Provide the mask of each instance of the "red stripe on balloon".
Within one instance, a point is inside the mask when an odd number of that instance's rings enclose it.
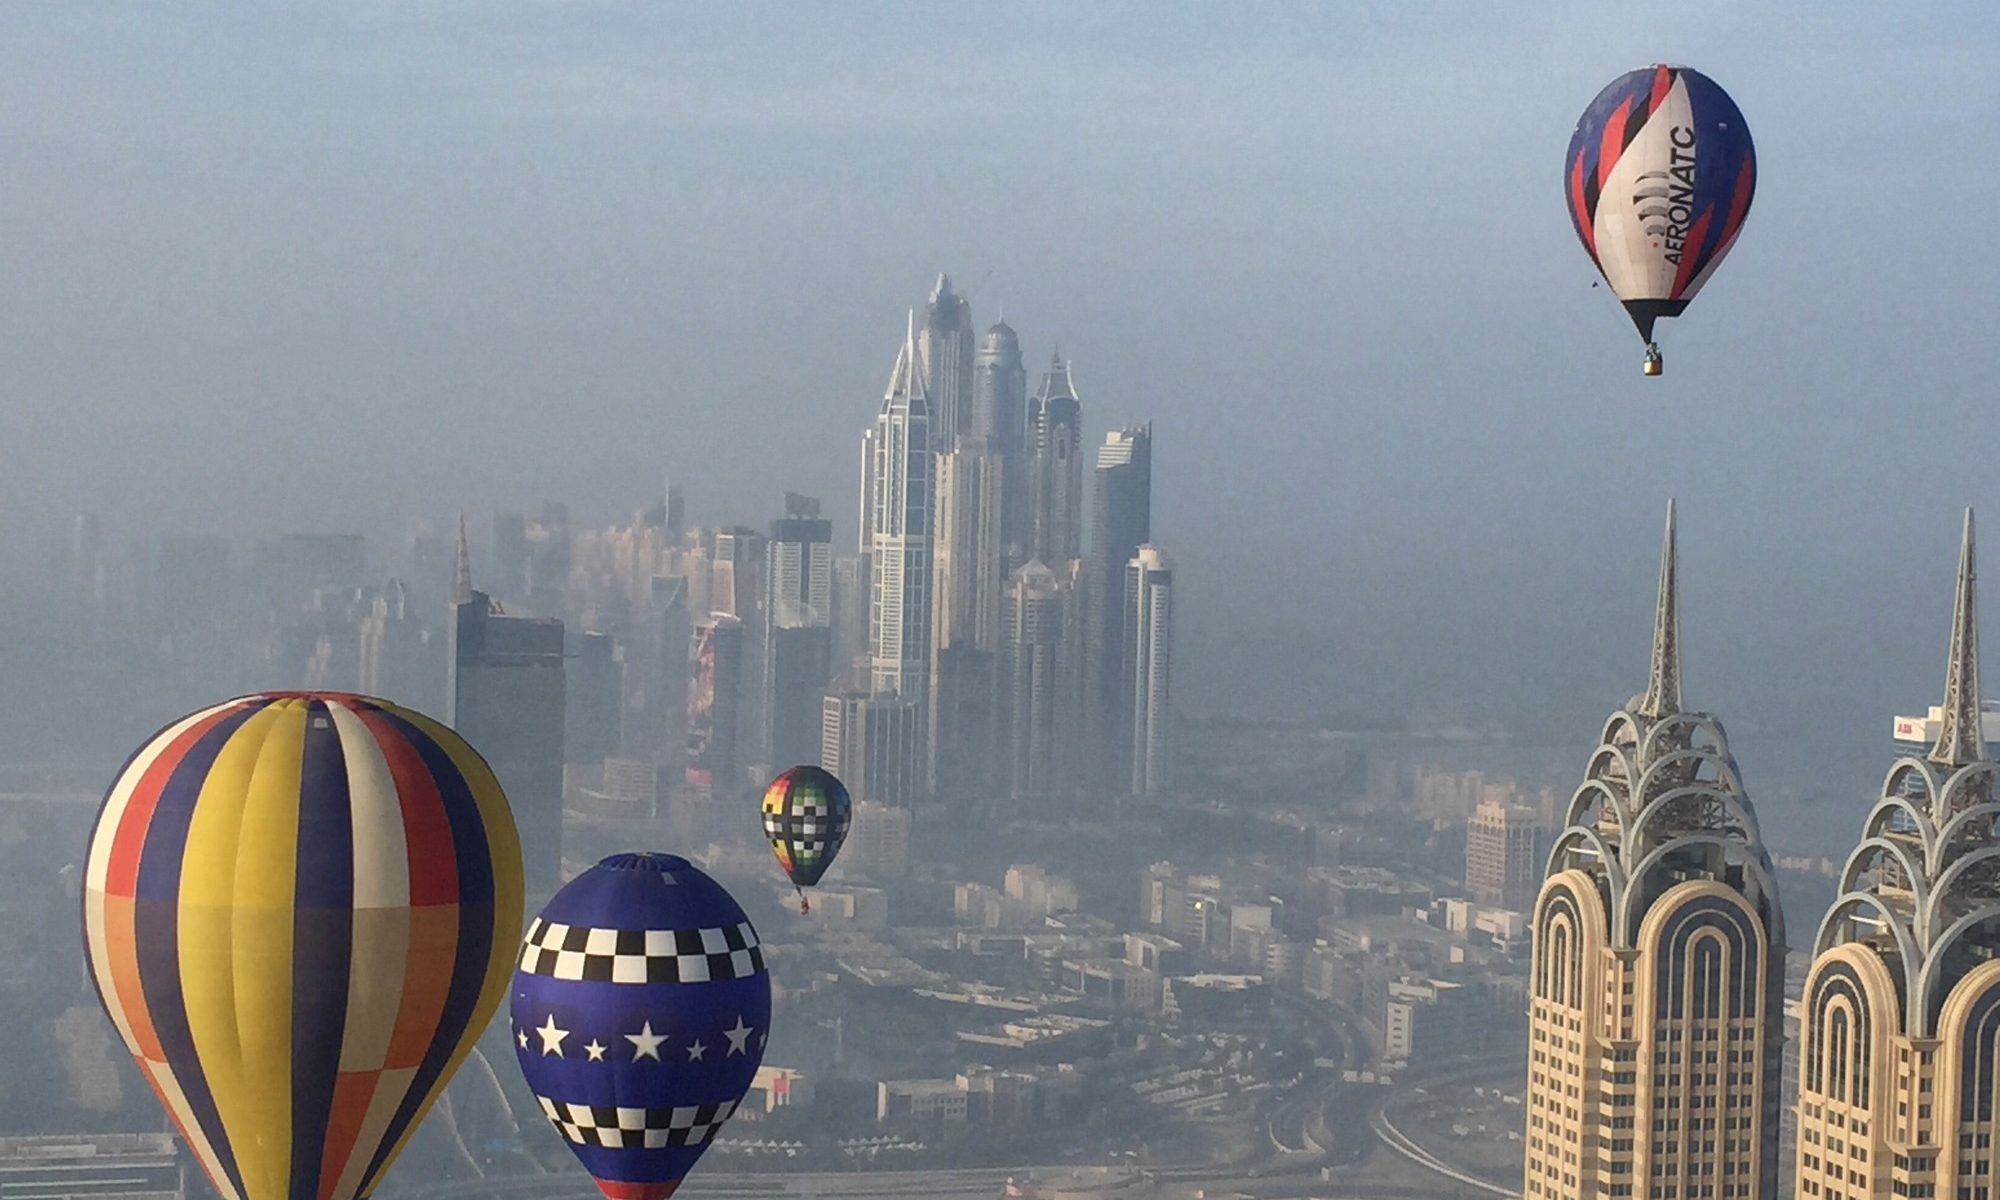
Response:
[[[1648,113],[1657,112],[1670,92],[1674,79],[1674,73],[1672,69],[1663,65],[1656,68],[1648,105]]]
[[[1683,291],[1695,274],[1697,260],[1703,257],[1697,249],[1704,245],[1708,228],[1715,212],[1712,206],[1703,212],[1689,231],[1685,239],[1682,260],[1678,267],[1671,295],[1673,299],[1680,299]]]
[[[1600,145],[1600,155],[1596,170],[1598,188],[1603,187],[1608,175],[1625,148],[1624,132],[1632,108],[1632,101],[1629,97],[1611,114],[1605,126]]]
[[[1593,217],[1587,210],[1584,188],[1584,155],[1580,150],[1573,164],[1569,179],[1570,203],[1573,217],[1579,236],[1594,262],[1596,257]]]
[[[680,1184],[679,1180],[662,1183],[630,1182],[596,1179],[595,1181],[607,1200],[666,1200],[674,1194]]]
[[[192,747],[219,723],[240,709],[243,705],[230,705],[221,708],[182,731],[148,766],[129,797],[113,839],[107,865],[106,895],[130,898],[135,895],[139,863],[155,808],[167,783]]]
[[[1730,212],[1718,242],[1718,247],[1726,246],[1736,236],[1746,215],[1754,190],[1755,166],[1753,156],[1746,152],[1737,177]]]

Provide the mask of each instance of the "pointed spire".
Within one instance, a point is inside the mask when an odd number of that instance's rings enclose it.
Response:
[[[453,599],[453,604],[463,604],[471,602],[473,595],[468,534],[465,514],[460,512],[458,523]]]
[[[1938,739],[1928,755],[1931,761],[1942,766],[1956,767],[1988,759],[1982,724],[1982,707],[1978,676],[1978,628],[1973,510],[1968,508],[1965,513],[1945,693]]]
[[[916,336],[914,309],[909,309],[905,343],[899,351],[885,395],[885,407],[902,402],[913,402],[910,407],[922,409],[928,398],[924,377],[925,371]]]
[[[1681,679],[1678,618],[1676,514],[1674,501],[1670,498],[1667,511],[1648,687],[1639,709],[1641,715],[1655,719],[1682,711]]]

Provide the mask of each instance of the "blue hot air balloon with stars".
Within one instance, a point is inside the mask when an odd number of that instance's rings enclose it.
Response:
[[[663,1200],[671,1195],[737,1107],[761,1063],[771,1010],[770,987],[757,934],[734,898],[717,882],[679,856],[636,852],[608,857],[560,889],[527,930],[514,980],[510,1017],[520,1067],[542,1110],[610,1200]]]

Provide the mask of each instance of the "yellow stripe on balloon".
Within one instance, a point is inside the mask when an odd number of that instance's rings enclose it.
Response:
[[[283,1200],[290,1183],[293,923],[301,777],[307,709],[302,699],[273,702],[251,716],[224,744],[204,782],[190,825],[182,866],[179,917],[181,987],[195,1049],[225,1130],[258,1132],[258,1137],[232,1137],[231,1149],[250,1200]]]

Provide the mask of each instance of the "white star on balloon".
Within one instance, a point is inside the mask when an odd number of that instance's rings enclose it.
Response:
[[[602,1061],[606,1048],[600,1044],[594,1039],[584,1047],[588,1056],[588,1061]]]
[[[562,1030],[557,1027],[551,1013],[547,1018],[545,1025],[535,1030],[541,1039],[541,1051],[544,1056],[552,1054],[563,1057],[561,1046],[564,1039],[568,1036],[570,1031]]]
[[[728,1038],[730,1045],[725,1057],[739,1054],[747,1054],[747,1045],[749,1037],[755,1030],[745,1024],[740,1014],[734,1029],[725,1030],[724,1035]]]
[[[690,1045],[688,1049],[688,1056],[690,1061],[702,1061],[706,1048],[702,1042],[697,1040]]]
[[[648,1021],[642,1025],[642,1029],[638,1034],[622,1035],[635,1046],[633,1062],[643,1058],[650,1058],[657,1062],[660,1061],[659,1046],[668,1039],[665,1035],[654,1034]]]
[[[517,1039],[518,1043],[521,1048],[526,1048],[528,1041],[528,1032],[524,1029],[517,1029]]]

